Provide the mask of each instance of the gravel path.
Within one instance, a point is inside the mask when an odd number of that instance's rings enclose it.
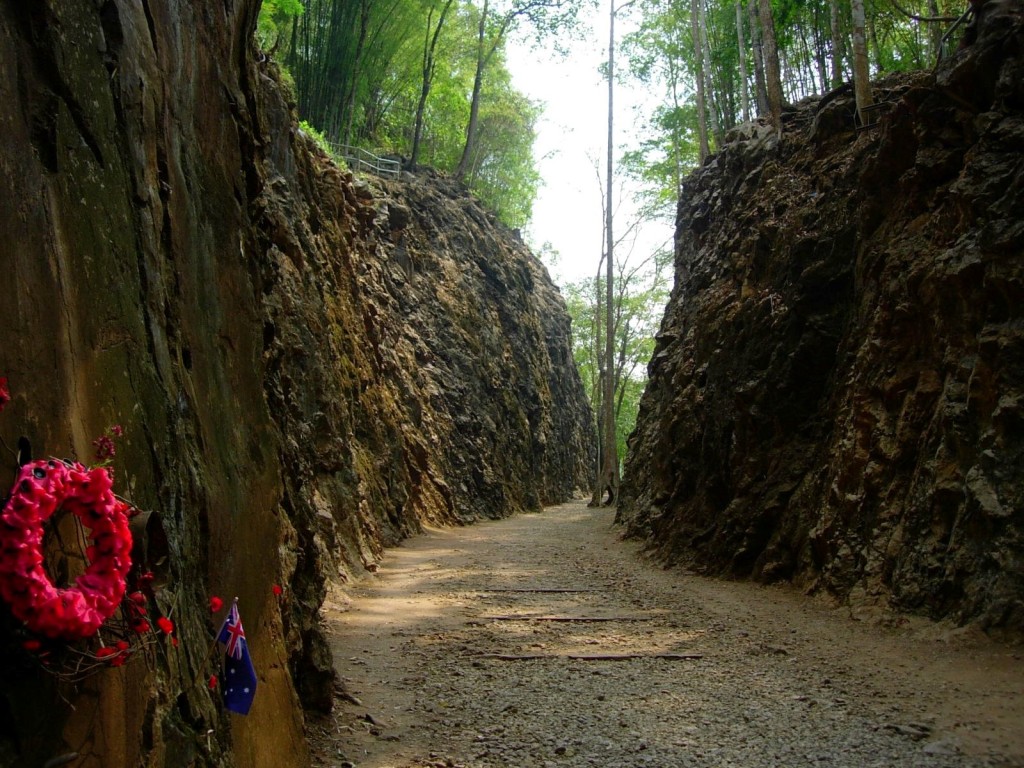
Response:
[[[389,552],[375,576],[332,596],[323,612],[333,631],[335,662],[342,680],[335,713],[308,726],[317,766],[370,768],[449,767],[611,767],[908,766],[1024,766],[1024,669],[1019,648],[995,645],[974,633],[915,620],[862,621],[786,589],[723,582],[659,568],[638,556],[636,545],[619,541],[610,510],[590,510],[580,501],[507,520],[424,534]]]

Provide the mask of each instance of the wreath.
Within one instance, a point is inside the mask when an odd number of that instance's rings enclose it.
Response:
[[[103,622],[114,614],[126,590],[126,577],[130,568],[132,539],[127,520],[130,507],[113,494],[111,475],[105,467],[87,468],[81,464],[52,459],[33,461],[22,466],[0,518],[0,595],[10,606],[13,614],[31,630],[51,638],[70,640],[94,636]],[[90,542],[85,551],[88,566],[71,588],[59,588],[51,580],[43,566],[43,525],[59,508],[73,513],[87,530]]]

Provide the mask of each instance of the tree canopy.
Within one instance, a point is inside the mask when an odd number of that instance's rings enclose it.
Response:
[[[511,227],[527,224],[540,181],[532,153],[539,108],[514,86],[505,61],[505,34],[518,25],[531,25],[538,37],[570,26],[580,0],[309,0],[263,0],[257,33],[262,47],[273,52],[293,80],[300,116],[324,135],[329,142],[362,147],[403,157],[409,169],[421,163],[457,174]]]

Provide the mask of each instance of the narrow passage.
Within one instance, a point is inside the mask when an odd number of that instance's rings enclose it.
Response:
[[[343,683],[333,715],[309,723],[316,766],[368,768],[600,767],[758,766],[926,766],[939,768],[1024,765],[1024,669],[1019,648],[996,645],[976,632],[914,620],[881,621],[830,607],[785,588],[723,582],[657,566],[639,555],[636,544],[620,542],[610,512],[573,502],[536,514],[422,535],[389,552],[376,575],[333,595],[323,609],[332,633],[335,664]]]

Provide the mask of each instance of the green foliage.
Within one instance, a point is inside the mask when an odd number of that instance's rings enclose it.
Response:
[[[303,119],[299,124],[300,130],[310,137],[317,145],[322,150],[329,156],[341,165],[345,164],[342,158],[338,156],[323,133]]]
[[[616,360],[614,375],[614,408],[619,460],[626,456],[626,441],[635,426],[640,399],[647,382],[646,367],[654,348],[654,340],[668,296],[666,276],[671,253],[660,251],[638,267],[629,266],[628,260],[618,267],[614,285],[615,303],[613,308],[614,326],[614,344]],[[595,414],[601,413],[601,358],[604,348],[604,300],[606,288],[604,278],[582,280],[565,286],[564,291],[568,310],[572,320],[572,342],[573,356]]]
[[[416,111],[423,83],[424,41],[432,35],[443,0],[306,0],[305,13],[296,16],[293,4],[301,0],[277,0],[261,12],[260,40],[275,38],[295,80],[299,113],[331,140],[407,157],[411,154]],[[517,228],[528,221],[539,183],[532,151],[538,108],[513,87],[499,45],[488,67],[482,97],[476,147],[466,182],[506,224]],[[419,162],[450,173],[456,168],[464,148],[476,59],[476,34],[480,13],[469,0],[461,0],[447,17],[438,38],[432,86],[425,107]]]
[[[648,90],[664,93],[661,106],[644,115],[643,141],[624,159],[627,172],[647,186],[649,206],[670,206],[682,177],[697,162],[697,115],[694,105],[696,54],[692,38],[689,0],[640,0],[634,8],[635,28],[622,42],[629,78]],[[832,89],[834,59],[839,61],[841,81],[852,80],[850,49],[851,14],[849,0],[772,0],[775,32],[780,51],[784,97],[791,102]],[[867,3],[869,44],[873,76],[892,71],[928,68],[935,63],[938,39],[949,23],[916,20],[909,17],[957,16],[963,11],[963,0],[878,0]],[[756,114],[755,58],[746,0],[742,0],[740,16],[744,34],[744,51],[740,52],[735,0],[702,0],[706,13],[711,70],[707,75],[709,106],[723,132],[743,120],[739,58],[743,55],[752,114]],[[833,51],[832,8],[838,13],[839,51]]]
[[[304,12],[304,7],[301,0],[263,0],[258,18],[257,29],[257,37],[262,48],[269,49],[279,46],[286,37],[294,20]]]

